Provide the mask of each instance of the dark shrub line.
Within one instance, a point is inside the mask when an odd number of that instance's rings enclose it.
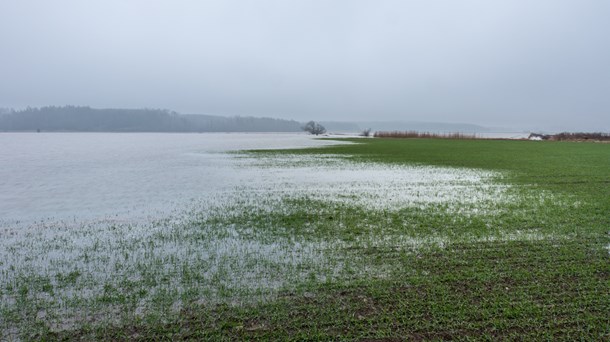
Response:
[[[490,138],[477,136],[475,133],[463,133],[459,132],[449,133],[438,133],[411,131],[378,131],[374,133],[374,137],[381,138],[424,138],[447,139],[481,139],[506,140],[501,138]],[[568,141],[610,141],[610,133],[594,132],[590,133],[582,132],[576,132],[572,133],[568,132],[564,132],[550,135],[544,134],[531,133],[527,139],[532,140]]]
[[[550,140],[564,141],[567,140],[589,140],[606,141],[610,141],[610,133],[605,133],[597,132],[591,133],[579,132],[573,133],[563,132],[558,134],[552,135],[550,136]]]

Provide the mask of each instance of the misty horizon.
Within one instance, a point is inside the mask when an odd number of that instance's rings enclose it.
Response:
[[[460,2],[345,1],[241,2],[141,1],[80,2],[73,0],[54,2],[30,0],[0,4],[0,42],[4,48],[0,60],[0,107],[15,108],[70,105],[103,108],[167,108],[185,114],[267,117],[301,121],[405,121],[465,123],[522,130],[571,131],[610,131],[610,98],[606,93],[610,86],[610,46],[605,35],[610,29],[610,3],[591,0],[578,1],[560,0],[487,2],[480,0]]]
[[[92,108],[88,106],[49,106],[45,107],[29,107],[20,110],[0,108],[0,132],[39,131],[62,132],[302,132],[306,123],[290,119],[282,119],[266,117],[240,116],[229,117],[200,114],[184,114],[165,109],[149,109]],[[492,132],[492,128],[466,123],[442,123],[410,121],[321,121],[322,125],[332,132],[357,133],[367,129],[376,131],[387,130],[431,131],[438,132]]]
[[[213,115],[201,113],[181,113],[167,108],[94,108],[90,106],[81,106],[68,105],[64,106],[49,106],[16,108],[0,107],[0,131],[24,131],[41,129],[49,131],[100,131],[109,132],[113,131],[184,132],[300,132],[307,120],[300,120],[267,116],[237,115]],[[356,133],[369,129],[376,131],[410,131],[451,133],[456,132],[487,133],[542,133],[583,132],[576,127],[562,129],[552,125],[537,126],[525,125],[487,126],[475,123],[465,122],[410,120],[371,120],[352,121],[344,120],[324,120],[318,121],[325,126],[329,127],[330,131]],[[71,120],[80,121],[92,113],[96,112],[97,120],[107,115],[107,123],[115,128],[99,129],[66,128],[66,124],[72,125]],[[148,129],[143,127],[153,127],[159,123],[146,121],[147,116],[153,118],[160,113],[171,116],[177,116],[188,122],[183,123],[184,128],[176,130],[166,128]],[[33,113],[37,113],[42,116],[37,119],[30,118],[26,120],[28,127],[19,129],[7,127],[7,121],[9,114],[14,118]],[[134,129],[121,127],[121,122],[132,120],[134,112],[144,126]],[[216,129],[201,128],[201,119],[206,122],[215,121]],[[604,130],[595,129],[589,131],[606,133]],[[47,127],[49,123],[57,127],[51,129]],[[44,121],[41,125],[35,120]],[[60,114],[60,121],[55,115]],[[127,118],[121,118],[122,114]],[[68,117],[79,114],[72,118]]]

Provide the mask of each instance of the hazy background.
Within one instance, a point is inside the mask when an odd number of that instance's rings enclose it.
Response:
[[[186,114],[265,116],[299,120],[468,122],[483,125],[529,129],[610,131],[610,0],[522,0],[330,1],[194,1],[114,0],[92,1],[0,0],[0,107],[59,105],[87,105],[104,108],[166,108]]]

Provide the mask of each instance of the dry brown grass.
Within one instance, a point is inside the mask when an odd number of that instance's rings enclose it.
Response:
[[[469,134],[457,132],[451,133],[433,133],[429,132],[407,131],[379,131],[374,133],[374,137],[383,138],[425,138],[448,139],[477,139],[476,134]]]

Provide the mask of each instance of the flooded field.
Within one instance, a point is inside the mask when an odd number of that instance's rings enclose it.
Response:
[[[179,134],[130,133],[1,133],[0,141],[0,219],[13,221],[92,220],[111,218],[130,221],[152,217],[161,217],[191,200],[209,197],[214,193],[228,191],[251,178],[250,171],[237,168],[230,157],[224,152],[248,149],[275,148],[291,148],[329,145],[337,142],[315,140],[303,134]]]
[[[553,240],[560,244],[573,239],[576,235],[544,227],[557,212],[578,210],[582,203],[580,199],[544,189],[535,190],[509,181],[514,174],[506,171],[412,163],[394,164],[375,161],[360,162],[348,153],[250,152],[238,150],[328,146],[337,142],[314,140],[304,135],[209,135],[117,134],[115,139],[103,134],[69,134],[47,137],[34,134],[32,139],[42,139],[13,158],[24,164],[21,173],[14,163],[3,188],[3,224],[0,231],[0,324],[10,337],[31,330],[34,321],[53,331],[70,331],[87,326],[115,325],[142,319],[178,319],[185,309],[223,305],[238,308],[275,302],[288,294],[311,297],[318,288],[334,284],[351,287],[362,282],[395,281],[402,272],[421,272],[396,262],[396,258],[408,258],[446,251],[460,244],[536,243]],[[88,151],[85,143],[76,144],[74,139],[93,139]]]

